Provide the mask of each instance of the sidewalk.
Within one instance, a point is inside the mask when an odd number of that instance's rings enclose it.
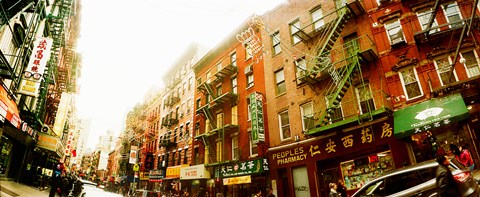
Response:
[[[3,197],[48,197],[49,193],[49,188],[45,189],[47,190],[40,191],[34,187],[22,184],[12,181],[2,181],[4,180],[0,181],[0,196]]]

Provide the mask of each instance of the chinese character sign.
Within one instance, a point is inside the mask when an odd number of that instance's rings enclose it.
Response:
[[[265,141],[264,131],[264,127],[263,106],[263,99],[262,101],[263,96],[257,92],[253,92],[253,93],[249,95],[250,102],[249,106],[251,115],[251,129],[252,141],[255,145],[256,144],[261,141]]]
[[[34,42],[33,50],[28,64],[23,74],[22,80],[20,84],[19,93],[26,95],[37,97],[41,81],[45,70],[46,64],[50,56],[50,53],[53,41],[51,38],[38,37]]]

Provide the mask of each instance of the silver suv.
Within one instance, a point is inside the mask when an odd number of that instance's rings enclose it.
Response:
[[[435,175],[438,164],[435,160],[431,160],[414,165],[398,169],[375,179],[362,186],[352,197],[375,196],[421,196],[430,197],[437,196],[436,175]],[[473,177],[473,174],[455,159],[451,159],[451,163],[449,167],[459,187],[461,192],[463,192],[463,196],[479,196],[480,191],[480,187],[477,182]]]

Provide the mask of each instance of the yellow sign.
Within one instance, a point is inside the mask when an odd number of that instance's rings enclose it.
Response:
[[[133,169],[133,171],[139,171],[139,165],[138,164],[134,164]]]
[[[223,185],[227,185],[242,184],[251,183],[251,176],[249,175],[245,176],[242,176],[230,178],[224,178],[223,181]]]
[[[58,144],[60,140],[58,137],[52,136],[47,134],[39,133],[38,136],[37,147],[43,148],[47,150],[54,151],[54,152],[57,150]]]
[[[180,171],[181,167],[188,167],[188,164],[182,164],[184,165],[179,165],[171,167],[167,167],[166,173],[166,177],[167,179],[176,178],[180,178]]]

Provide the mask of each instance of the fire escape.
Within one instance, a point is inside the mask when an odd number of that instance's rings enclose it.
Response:
[[[214,87],[222,83],[226,79],[230,79],[229,77],[237,72],[238,68],[231,64],[218,66],[214,75],[214,76],[205,75],[204,79],[200,78],[197,79],[198,83],[197,89],[203,93],[205,97],[205,104],[202,106],[197,106],[196,114],[203,116],[206,124],[206,127],[203,133],[197,135],[195,138],[201,140],[205,146],[205,150],[208,155],[209,164],[214,164],[222,161],[222,158],[217,158],[217,148],[221,148],[223,155],[223,147],[217,147],[216,140],[221,140],[222,145],[224,141],[225,132],[234,130],[238,130],[238,126],[236,122],[225,123],[224,113],[214,114],[217,110],[223,109],[228,104],[233,107],[236,104],[238,99],[236,94],[231,91],[223,93],[221,88],[214,91]]]
[[[447,51],[454,51],[453,59],[449,69],[449,80],[446,85],[432,89],[434,97],[456,92],[462,92],[465,102],[468,103],[477,99],[478,99],[478,89],[480,86],[480,76],[475,76],[463,81],[454,81],[454,67],[459,57],[460,52],[462,48],[472,48],[476,46],[475,42],[468,38],[471,31],[478,30],[480,20],[476,13],[478,2],[478,0],[472,1],[471,16],[467,18],[454,20],[450,19],[447,23],[441,24],[437,24],[436,15],[442,8],[447,9],[448,4],[439,0],[432,1],[429,0],[416,3],[411,7],[425,7],[425,5],[432,7],[430,17],[427,25],[423,31],[417,32],[414,34],[415,42],[420,44],[441,43],[445,40],[449,40],[451,42],[447,46],[454,46],[451,48],[443,47],[437,47],[441,50],[432,50],[427,56],[435,57],[435,56],[444,54]],[[459,38],[457,40],[451,38]]]
[[[73,0],[65,0],[61,1],[55,1],[53,6],[56,11],[49,15],[47,21],[53,41],[51,56],[47,65],[45,81],[44,91],[41,92],[41,97],[46,98],[47,101],[38,102],[37,111],[41,111],[48,114],[43,115],[47,117],[46,123],[50,125],[53,124],[54,119],[61,97],[62,92],[72,91],[73,87],[67,88],[67,87],[71,81],[69,80],[74,80],[76,76],[71,78],[72,73],[71,72],[72,66],[74,63],[73,59],[78,60],[75,56],[72,45],[69,41],[71,39],[75,39],[75,36],[71,36],[69,31],[71,23]],[[77,67],[73,66],[76,71]],[[75,70],[74,74],[77,74]]]
[[[337,8],[328,13],[322,18],[298,30],[294,35],[307,44],[313,45],[316,50],[314,58],[309,59],[306,68],[302,68],[298,67],[300,82],[306,83],[314,89],[319,88],[325,97],[325,105],[315,114],[309,129],[304,132],[308,135],[317,135],[321,132],[335,128],[345,127],[352,124],[359,124],[364,121],[368,120],[372,120],[374,116],[383,115],[388,111],[388,107],[383,105],[386,95],[381,88],[379,92],[371,92],[368,87],[368,93],[362,94],[358,94],[359,90],[350,88],[351,86],[360,87],[367,87],[364,78],[362,71],[362,66],[366,66],[370,62],[375,61],[378,57],[374,43],[367,35],[353,36],[348,35],[343,38],[343,43],[336,42],[342,33],[343,28],[345,27],[350,19],[364,14],[365,10],[359,1],[353,1],[342,5],[337,5]],[[376,109],[373,100],[374,98],[378,100],[382,100],[380,109]],[[369,98],[370,102],[357,102],[362,99],[360,97]],[[348,106],[348,109],[340,110],[341,105]],[[320,20],[324,24],[320,27],[316,26]]]

